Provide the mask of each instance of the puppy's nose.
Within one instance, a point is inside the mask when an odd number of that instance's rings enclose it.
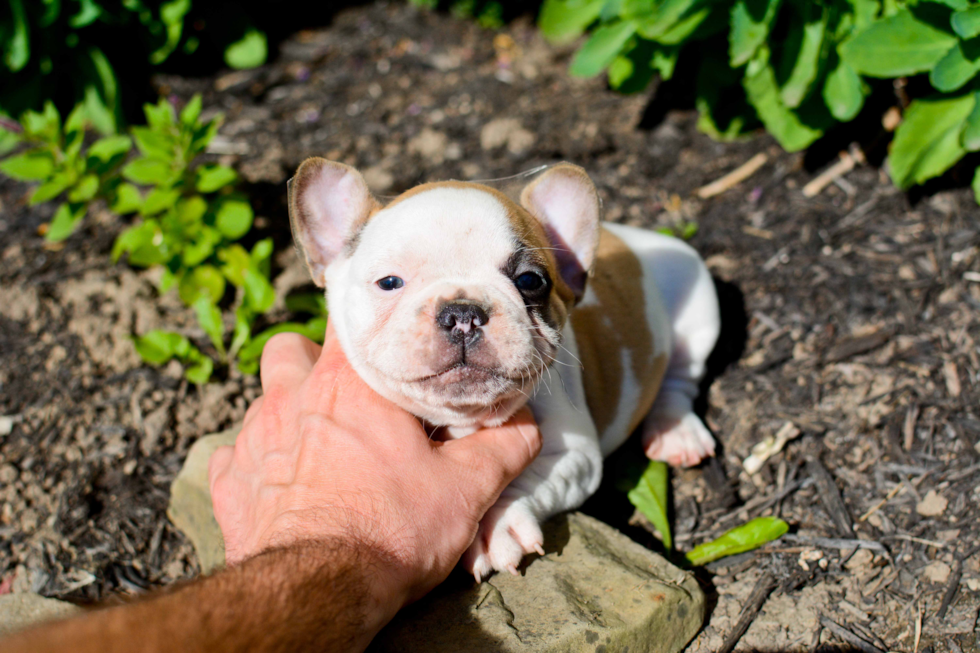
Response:
[[[480,305],[469,302],[458,301],[445,304],[436,317],[436,322],[445,332],[451,341],[455,344],[469,345],[478,338],[481,332],[477,327],[485,325],[489,320],[489,315]]]

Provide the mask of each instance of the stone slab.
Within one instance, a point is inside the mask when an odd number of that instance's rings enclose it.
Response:
[[[373,653],[484,653],[489,651],[547,653],[675,653],[682,650],[704,624],[705,598],[692,574],[683,571],[602,522],[577,512],[557,517],[544,525],[546,555],[527,557],[519,575],[496,574],[480,585],[459,570],[427,597],[402,611],[378,636],[369,649]],[[191,538],[205,574],[224,564],[223,539],[212,513],[206,463],[215,449],[234,442],[238,428],[199,439],[190,450],[186,463],[173,485],[168,513],[175,525]]]
[[[12,594],[0,595],[0,637],[4,637],[24,628],[44,622],[69,617],[83,611],[80,607],[64,601],[48,598],[32,593],[18,593]]]

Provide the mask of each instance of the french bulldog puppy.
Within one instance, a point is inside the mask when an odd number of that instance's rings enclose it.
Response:
[[[359,172],[344,164],[313,157],[302,164],[290,184],[289,207],[294,238],[317,285],[326,288],[330,318],[351,365],[375,391],[452,437],[462,437],[480,427],[501,424],[525,403],[530,405],[545,441],[540,456],[503,494],[487,515],[462,563],[480,580],[496,570],[516,571],[525,553],[543,553],[540,521],[582,504],[600,485],[603,459],[640,426],[647,456],[687,467],[714,453],[714,439],[692,409],[706,360],[717,339],[720,324],[717,298],[708,270],[693,249],[678,239],[631,227],[600,222],[600,200],[585,170],[563,162],[533,177],[515,200],[487,185],[451,181],[423,184],[383,205],[372,196]]]

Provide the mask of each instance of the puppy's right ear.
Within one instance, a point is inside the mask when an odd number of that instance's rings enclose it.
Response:
[[[378,205],[371,195],[363,178],[353,167],[315,157],[304,160],[288,187],[288,203],[290,220],[294,241],[304,258],[313,280],[320,287],[325,286],[325,270],[336,258]]]

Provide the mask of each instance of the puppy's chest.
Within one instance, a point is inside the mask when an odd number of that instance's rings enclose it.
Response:
[[[650,409],[658,391],[667,366],[671,346],[669,328],[666,329],[665,310],[652,282],[638,257],[620,238],[606,229],[602,229],[594,271],[582,302],[573,310],[570,317],[583,369],[583,383],[588,406],[601,439],[610,434],[610,430],[624,435],[633,431]]]

